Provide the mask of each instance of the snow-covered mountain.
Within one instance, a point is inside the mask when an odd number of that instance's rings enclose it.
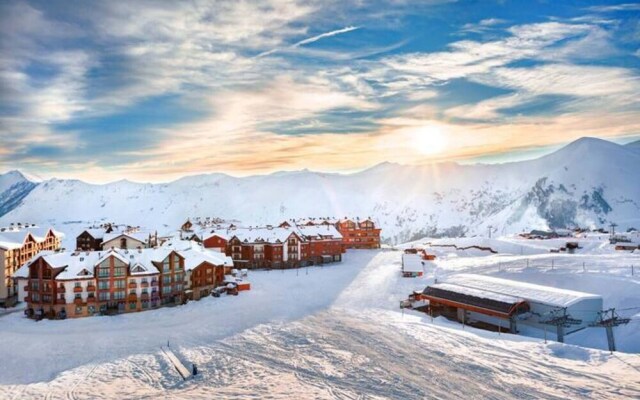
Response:
[[[36,183],[29,180],[21,173],[18,171],[11,171],[0,175],[0,216],[4,215],[19,205],[22,200],[36,187]]]
[[[631,146],[623,146],[599,139],[582,138],[549,155],[533,160],[502,164],[463,165],[446,163],[412,166],[384,163],[364,171],[347,175],[300,171],[239,178],[221,174],[212,174],[186,177],[167,184],[134,183],[125,180],[103,185],[95,185],[76,180],[50,180],[39,183],[21,198],[9,196],[0,200],[0,224],[19,222],[52,223],[64,231],[63,223],[108,220],[154,227],[161,231],[175,228],[189,216],[213,216],[236,219],[253,224],[273,223],[288,218],[358,215],[375,217],[382,226],[384,238],[395,243],[426,236],[487,234],[490,226],[494,234],[518,232],[526,229],[583,226],[602,226],[614,221],[622,228],[634,226],[640,228],[640,153]]]

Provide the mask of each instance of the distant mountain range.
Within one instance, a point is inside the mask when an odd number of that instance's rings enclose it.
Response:
[[[213,216],[239,220],[249,224],[276,223],[287,218],[335,216],[370,216],[378,220],[383,229],[383,237],[390,242],[402,242],[426,236],[467,235],[505,234],[537,229],[605,226],[614,221],[622,230],[631,227],[640,228],[640,140],[624,146],[600,139],[582,138],[551,154],[532,160],[500,164],[460,165],[452,162],[413,166],[385,163],[355,174],[336,174],[307,171],[281,172],[269,175],[238,178],[218,173],[187,177],[165,184],[134,183],[125,180],[102,185],[89,184],[81,181],[53,179],[34,183],[15,170],[0,176],[0,225],[16,222],[50,223],[65,232],[64,225],[107,220],[156,228],[160,231],[175,229],[189,216]]]

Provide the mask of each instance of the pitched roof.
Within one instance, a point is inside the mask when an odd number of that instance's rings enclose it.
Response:
[[[62,272],[56,276],[56,279],[63,280],[69,280],[76,279],[80,277],[94,277],[94,270],[95,266],[112,256],[117,258],[126,264],[132,266],[139,265],[143,267],[146,271],[136,272],[132,271],[132,275],[142,275],[156,273],[160,273],[153,263],[162,262],[174,249],[158,248],[156,249],[145,249],[133,250],[111,249],[104,251],[72,252],[68,251],[64,252],[45,251],[40,253],[22,266],[13,276],[17,278],[28,278],[29,266],[38,259],[42,257],[47,264],[56,269],[63,268]],[[81,275],[83,270],[89,271],[88,275]]]
[[[36,226],[32,226],[28,227],[20,227],[7,228],[3,231],[0,231],[0,249],[11,250],[22,247],[26,238],[29,234],[38,242],[43,242],[50,230],[56,236],[61,238],[65,237],[63,233],[56,231],[52,228],[43,228]]]
[[[337,239],[342,239],[342,235],[340,233],[333,225],[298,225],[296,227],[300,234],[306,237],[329,237]]]
[[[553,306],[566,307],[570,306],[584,299],[602,299],[599,295],[569,290],[523,282],[481,275],[469,274],[458,274],[447,278],[446,282],[469,288],[473,288],[504,295],[519,297],[526,300]]]

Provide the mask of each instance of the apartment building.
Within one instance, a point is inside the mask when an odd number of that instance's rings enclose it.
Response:
[[[15,281],[19,290],[18,298],[27,303],[26,313],[33,318],[69,318],[143,311],[173,304],[182,304],[191,288],[187,275],[195,270],[198,277],[203,269],[212,270],[215,277],[224,276],[225,271],[233,266],[232,261],[217,253],[202,250],[161,248],[147,249],[110,249],[105,251],[43,252],[27,263],[15,273]],[[207,288],[222,284],[222,279],[206,281]],[[197,281],[197,290],[202,285]]]
[[[17,270],[40,251],[51,250],[58,250],[61,246],[61,241],[64,236],[61,232],[58,232],[51,228],[43,228],[30,224],[23,224],[12,224],[10,227],[0,228],[0,306],[7,307],[12,306],[15,304],[18,291],[14,284],[12,277]]]

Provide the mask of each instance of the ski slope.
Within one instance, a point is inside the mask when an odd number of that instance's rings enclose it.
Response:
[[[431,320],[427,315],[398,309],[399,301],[434,279],[434,273],[451,274],[469,270],[536,283],[551,284],[567,289],[586,290],[605,296],[605,306],[640,304],[640,281],[619,266],[640,259],[633,254],[592,255],[591,269],[584,273],[576,261],[541,252],[536,255],[500,254],[488,256],[442,255],[423,278],[400,278],[400,251],[348,251],[342,264],[287,271],[256,271],[251,274],[252,290],[235,297],[209,298],[178,307],[114,317],[99,317],[62,321],[32,322],[15,313],[0,317],[0,334],[6,342],[0,349],[3,366],[0,372],[0,398],[46,397],[51,398],[205,398],[216,397],[233,398],[469,398],[636,398],[640,396],[640,339],[638,332],[640,309],[633,314],[631,325],[615,330],[621,352],[612,355],[599,349],[606,348],[604,331],[594,327],[567,337],[568,344],[549,342],[536,338],[481,331],[441,319]],[[184,382],[159,348],[169,340],[174,353],[187,367],[196,362],[200,375]],[[537,259],[526,268],[525,257]],[[548,265],[552,257],[556,257],[553,271]]]

